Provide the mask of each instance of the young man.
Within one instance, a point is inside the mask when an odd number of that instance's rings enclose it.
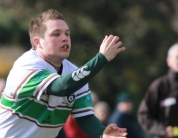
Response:
[[[50,9],[39,15],[32,20],[29,29],[30,38],[32,46],[32,49],[23,54],[15,63],[8,76],[5,89],[0,102],[0,132],[1,138],[13,137],[14,138],[52,138],[56,137],[59,131],[65,123],[70,113],[76,120],[81,129],[91,137],[96,138],[102,137],[105,138],[126,138],[127,133],[125,128],[118,128],[115,124],[111,124],[106,127],[104,127],[98,119],[94,116],[90,91],[87,82],[95,75],[110,61],[119,53],[125,50],[125,48],[121,47],[122,43],[117,36],[110,35],[105,37],[96,56],[79,69],[65,58],[69,57],[71,47],[70,32],[69,28],[62,15],[62,14],[55,10]]]

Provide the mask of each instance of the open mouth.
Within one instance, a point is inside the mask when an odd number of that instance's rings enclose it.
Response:
[[[67,49],[70,47],[67,45],[63,45],[62,48]]]

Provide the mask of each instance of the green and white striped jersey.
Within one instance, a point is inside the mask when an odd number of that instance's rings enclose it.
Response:
[[[49,84],[57,78],[62,76],[77,69],[77,67],[73,64],[67,60],[63,60],[63,68],[61,76],[59,75],[54,67],[39,56],[36,51],[30,50],[22,55],[15,63],[8,76],[5,89],[2,95],[0,102],[0,137],[3,138],[54,138],[58,133],[65,123],[70,113],[72,114],[73,118],[81,117],[86,115],[93,114],[93,110],[92,103],[91,94],[87,84],[85,85],[74,93],[68,96],[63,97],[48,95],[47,94],[46,90]]]

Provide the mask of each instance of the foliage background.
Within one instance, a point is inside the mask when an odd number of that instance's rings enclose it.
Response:
[[[31,46],[30,45],[28,33],[28,25],[32,17],[50,8],[54,8],[63,13],[68,23],[71,30],[72,47],[72,51],[69,59],[78,66],[82,65],[94,56],[98,52],[101,42],[105,35],[113,34],[119,36],[127,50],[120,54],[92,79],[89,84],[92,91],[96,92],[99,96],[101,100],[105,100],[110,104],[111,108],[114,107],[115,96],[121,91],[128,91],[133,95],[136,111],[140,102],[152,80],[161,75],[167,73],[166,56],[168,48],[173,44],[177,42],[178,30],[178,1],[174,0],[141,0],[92,0],[88,1],[84,0],[51,0],[53,1],[45,0],[0,0],[0,77],[6,78],[13,63],[23,52],[29,50]]]

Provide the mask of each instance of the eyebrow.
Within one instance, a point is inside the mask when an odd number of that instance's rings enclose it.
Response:
[[[51,31],[54,32],[59,31],[59,32],[63,30],[58,29],[56,30]],[[71,31],[68,29],[64,31],[69,32]]]

